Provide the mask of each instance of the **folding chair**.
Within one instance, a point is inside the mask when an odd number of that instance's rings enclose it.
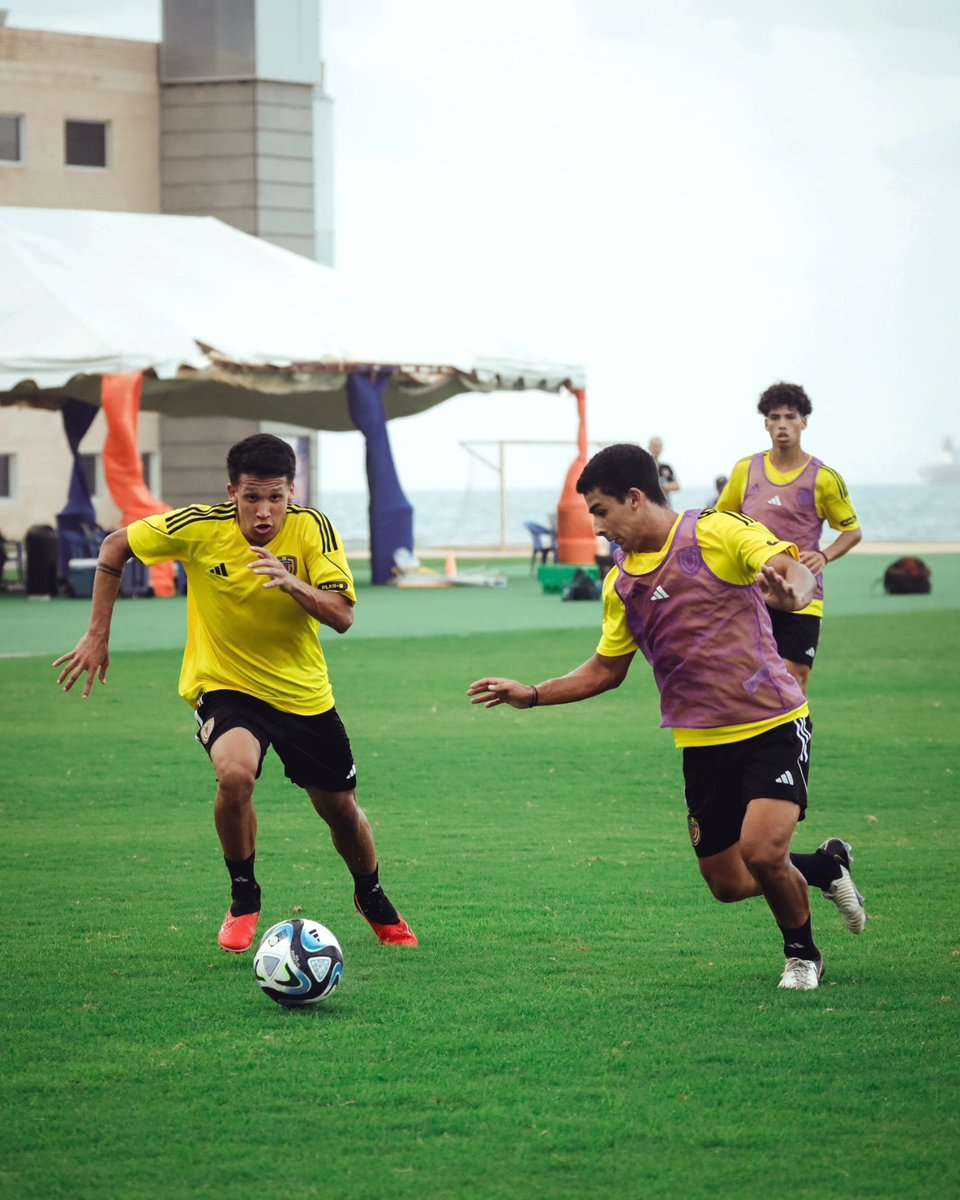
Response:
[[[537,567],[538,557],[541,564],[546,565],[548,558],[552,555],[553,563],[557,563],[557,532],[554,525],[546,526],[528,520],[524,525],[531,535],[533,542],[531,562],[531,575]]]

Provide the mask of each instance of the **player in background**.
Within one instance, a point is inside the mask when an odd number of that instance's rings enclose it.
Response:
[[[673,468],[670,464],[661,461],[660,456],[663,450],[663,442],[659,435],[651,438],[648,444],[649,452],[656,462],[662,491],[669,497],[671,493],[679,491],[681,485],[677,479]]]
[[[595,532],[614,543],[615,566],[604,581],[602,634],[595,655],[567,675],[531,685],[500,677],[483,677],[468,687],[470,702],[491,708],[505,703],[519,709],[581,701],[621,685],[638,648],[650,662],[661,696],[662,725],[671,729],[682,752],[689,831],[702,876],[718,901],[733,902],[763,895],[781,930],[786,961],[778,987],[802,991],[818,988],[824,963],[812,934],[808,882],[836,904],[849,931],[859,935],[867,924],[863,902],[850,877],[848,844],[831,838],[812,854],[789,853],[796,824],[805,817],[812,731],[806,699],[777,652],[766,608],[793,611],[807,606],[815,588],[812,573],[798,560],[796,546],[772,537],[765,527],[744,515],[697,509],[675,514],[661,491],[655,459],[640,447],[622,444],[604,448],[588,462],[576,484],[594,518]]]
[[[353,625],[356,596],[352,575],[338,533],[325,514],[292,502],[296,460],[290,445],[272,435],[256,434],[232,446],[227,458],[229,504],[190,506],[138,521],[109,535],[100,547],[89,629],[75,649],[52,664],[62,669],[57,683],[69,692],[84,674],[83,700],[89,697],[95,678],[106,683],[111,621],[124,565],[132,553],[149,565],[172,560],[184,564],[188,582],[188,631],[179,684],[180,695],[196,710],[197,738],[211,759],[217,778],[214,818],[232,888],[232,899],[217,938],[223,950],[241,954],[252,946],[261,910],[261,892],[255,873],[257,818],[253,793],[270,745],[284,764],[286,777],[306,791],[318,815],[328,824],[334,846],[354,877],[354,903],[384,945],[417,946],[417,938],[382,890],[372,829],[356,798],[356,772],[348,735],[337,712],[319,635],[321,625],[343,634]]]
[[[760,396],[758,407],[771,440],[771,449],[738,461],[715,506],[721,511],[740,511],[767,526],[778,538],[794,542],[800,550],[800,560],[816,576],[816,588],[810,604],[794,614],[771,609],[772,626],[780,654],[806,694],[810,674],[819,643],[824,601],[823,574],[826,567],[850,551],[862,539],[861,525],[841,475],[802,449],[801,438],[813,406],[801,386],[782,382],[771,386]],[[820,538],[824,522],[840,534],[826,550],[820,548]]]

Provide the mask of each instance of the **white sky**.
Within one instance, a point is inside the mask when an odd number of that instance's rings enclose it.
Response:
[[[944,435],[960,436],[956,359],[960,251],[960,6],[953,0],[491,0],[471,5],[443,0],[323,0],[323,55],[335,110],[336,266],[348,280],[408,308],[440,309],[471,329],[501,334],[538,355],[587,365],[590,438],[643,441],[658,433],[682,482],[698,487],[767,442],[755,405],[760,391],[779,378],[804,384],[815,406],[805,443],[851,482],[917,481],[917,465],[937,459]],[[471,461],[457,443],[470,439],[576,437],[574,401],[530,394],[461,398],[389,427],[405,489],[463,486]],[[8,0],[12,25],[158,40],[160,0]],[[359,434],[322,436],[323,488],[363,488]],[[510,486],[549,486],[574,454],[525,454]]]

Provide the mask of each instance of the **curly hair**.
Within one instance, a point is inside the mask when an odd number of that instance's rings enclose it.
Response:
[[[811,414],[813,407],[811,402],[805,391],[800,385],[783,382],[779,382],[770,386],[761,394],[758,404],[758,411],[766,417],[775,408],[783,406],[793,407],[802,417],[807,417]]]
[[[296,456],[289,444],[274,435],[259,433],[250,436],[235,444],[230,450],[227,457],[227,470],[230,483],[237,486],[241,475],[246,474],[257,478],[268,479],[283,477],[293,483],[296,471]]]

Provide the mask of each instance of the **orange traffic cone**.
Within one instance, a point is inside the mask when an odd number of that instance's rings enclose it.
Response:
[[[455,556],[451,551],[447,557],[445,567],[445,575],[452,578],[458,574],[458,570]]]

